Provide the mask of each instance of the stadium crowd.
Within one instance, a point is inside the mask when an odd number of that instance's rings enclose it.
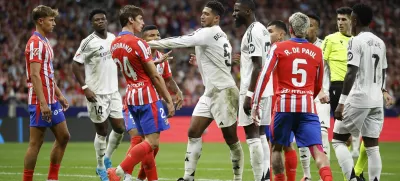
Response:
[[[57,24],[50,38],[55,54],[54,67],[58,85],[72,106],[86,106],[85,98],[78,83],[72,73],[72,59],[82,39],[92,32],[91,25],[88,19],[90,9],[101,7],[107,9],[108,31],[117,34],[120,29],[118,18],[118,10],[122,5],[132,4],[145,8],[145,24],[154,24],[158,26],[162,37],[177,36],[190,33],[200,27],[200,16],[202,7],[206,1],[200,0],[183,0],[179,1],[159,0],[131,0],[120,0],[108,1],[102,4],[93,0],[86,1],[74,0],[59,1],[53,0],[18,0],[14,1],[0,1],[0,104],[6,104],[13,99],[22,104],[26,104],[27,92],[24,49],[27,41],[34,30],[34,24],[30,16],[32,9],[39,4],[43,4],[59,9],[60,15],[56,20]],[[308,13],[313,12],[321,17],[321,25],[319,37],[323,39],[327,35],[337,31],[335,9],[344,5],[352,6],[356,0],[333,1],[329,0],[284,0],[276,1],[254,0],[257,4],[257,20],[266,25],[269,21],[279,19],[287,22],[289,15],[297,11]],[[364,0],[363,3],[374,3],[374,20],[371,26],[377,35],[385,41],[387,47],[388,69],[387,83],[390,93],[397,98],[397,107],[400,107],[400,36],[396,36],[400,31],[400,24],[394,22],[400,18],[400,4],[396,4],[394,0],[387,0],[376,2],[372,0]],[[195,51],[192,49],[181,49],[172,53],[174,58],[170,63],[174,78],[185,95],[184,105],[193,107],[203,92],[202,80],[195,66],[189,64],[189,54]],[[241,37],[245,30],[243,28],[238,30],[234,28],[233,19],[231,15],[234,1],[226,0],[220,0],[225,4],[228,11],[222,20],[221,28],[229,35],[233,49],[233,53],[239,53]],[[239,65],[235,64],[232,69],[232,73],[239,87]],[[120,77],[120,93],[125,93],[125,79]]]

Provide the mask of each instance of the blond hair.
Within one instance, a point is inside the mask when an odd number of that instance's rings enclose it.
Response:
[[[32,14],[32,19],[33,19],[35,23],[38,19],[48,17],[57,17],[59,14],[57,9],[53,9],[47,6],[43,5],[40,5],[33,9]]]
[[[293,14],[292,14],[289,19],[289,26],[292,28],[293,32],[293,33],[296,37],[303,38],[306,36],[307,30],[308,29],[310,25],[310,21],[307,15],[306,15],[302,13],[298,12]]]

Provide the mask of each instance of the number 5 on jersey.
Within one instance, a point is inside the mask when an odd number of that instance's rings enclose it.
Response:
[[[292,74],[294,75],[301,74],[301,78],[300,83],[297,78],[292,78],[292,84],[296,87],[302,87],[306,84],[307,76],[307,72],[303,69],[299,68],[299,64],[307,64],[307,61],[305,59],[301,59],[297,58],[293,61],[292,68]]]
[[[122,67],[121,61],[117,58],[114,59],[114,62],[116,62],[120,68],[120,69],[123,74],[125,73],[126,76],[132,78],[133,80],[137,80],[137,75],[133,68],[132,67],[129,61],[128,57],[124,56],[123,59],[123,65]]]

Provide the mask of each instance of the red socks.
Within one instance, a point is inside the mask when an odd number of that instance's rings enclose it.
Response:
[[[136,165],[144,159],[147,154],[151,152],[152,154],[152,149],[150,145],[147,141],[144,141],[130,149],[128,153],[125,158],[120,165],[120,166],[124,171],[126,173],[132,173],[134,166]]]
[[[133,136],[135,137],[131,137],[131,143],[129,148],[128,149],[127,153],[125,154],[128,154],[131,149],[138,144],[142,142],[142,137],[140,136]]]
[[[331,170],[332,169],[328,166],[321,168],[319,171],[320,176],[323,181],[333,181],[333,179]]]
[[[34,170],[32,170],[24,169],[23,177],[23,181],[33,181],[33,176]]]
[[[48,176],[48,180],[58,180],[58,173],[60,168],[60,164],[54,164],[50,163],[50,166]]]
[[[295,150],[291,150],[293,151],[285,152],[285,169],[286,171],[287,181],[295,181],[296,179],[296,171],[298,162],[297,158],[297,154]]]
[[[285,181],[285,175],[283,173],[275,175],[274,180],[275,181]]]
[[[150,162],[152,161],[148,162],[149,161],[145,159],[148,159],[148,157],[147,157],[143,160],[142,161],[141,168],[139,172],[138,171],[138,176],[137,178],[141,180],[145,180],[146,178],[147,173],[144,168],[145,163],[152,163]],[[154,151],[153,149],[154,155],[154,159],[153,157],[154,162],[155,162],[155,158],[159,150],[159,147],[157,147]],[[154,164],[154,169],[156,176],[157,174],[157,172],[155,163]],[[150,180],[149,177],[148,180]],[[153,172],[152,174],[154,174]]]

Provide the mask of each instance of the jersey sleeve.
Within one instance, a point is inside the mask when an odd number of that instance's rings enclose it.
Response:
[[[271,74],[275,68],[277,63],[278,63],[278,56],[276,52],[278,52],[275,50],[279,47],[275,44],[271,47],[268,58],[258,78],[255,89],[253,97],[252,105],[257,107],[258,108],[261,98],[269,80]]]
[[[136,55],[139,57],[140,61],[140,62],[145,63],[151,61],[152,61],[151,50],[149,46],[146,42],[142,40],[138,40],[137,43],[137,50],[135,50]]]
[[[349,41],[348,46],[348,53],[347,57],[348,61],[348,65],[353,65],[359,67],[360,63],[361,55],[361,46],[357,40],[354,39],[356,38],[353,38]]]
[[[316,98],[318,94],[321,90],[323,88],[324,72],[324,62],[322,59],[319,63],[319,65],[317,69],[315,82],[314,87],[314,98]]]
[[[43,43],[39,40],[34,40],[36,39],[32,40],[28,43],[28,52],[27,52],[29,55],[29,63],[36,62],[40,63],[43,62],[44,56],[43,58],[44,47]]]
[[[264,46],[266,45],[263,45],[264,40],[263,39],[264,36],[261,34],[263,33],[261,29],[253,28],[248,39],[249,47],[249,56],[252,57],[261,57],[263,52]]]
[[[154,40],[147,43],[153,48],[168,48],[166,49],[180,48],[189,47],[200,46],[204,45],[207,41],[204,39],[207,39],[208,33],[207,33],[209,28],[201,28],[190,34],[182,36],[167,38],[159,40]]]
[[[87,50],[91,49],[89,47],[89,43],[91,39],[86,39],[82,41],[78,49],[73,58],[73,60],[77,62],[82,64],[84,63],[89,51]]]
[[[168,78],[172,76],[172,74],[169,63],[170,62],[166,61],[164,63],[163,61],[164,67],[164,68],[162,76],[164,79]]]
[[[386,47],[384,43],[382,43],[384,48],[383,49],[383,56],[382,65],[382,69],[387,69],[388,67],[387,60],[386,51]]]
[[[323,85],[323,89],[324,93],[328,95],[329,94],[330,82],[330,69],[328,63],[324,60],[322,60],[324,65]]]
[[[328,39],[330,39],[330,36],[327,36],[323,41],[321,48],[323,53],[323,59],[327,61],[328,61],[327,63],[329,63],[329,61],[329,57],[331,52],[332,46],[332,42]]]

